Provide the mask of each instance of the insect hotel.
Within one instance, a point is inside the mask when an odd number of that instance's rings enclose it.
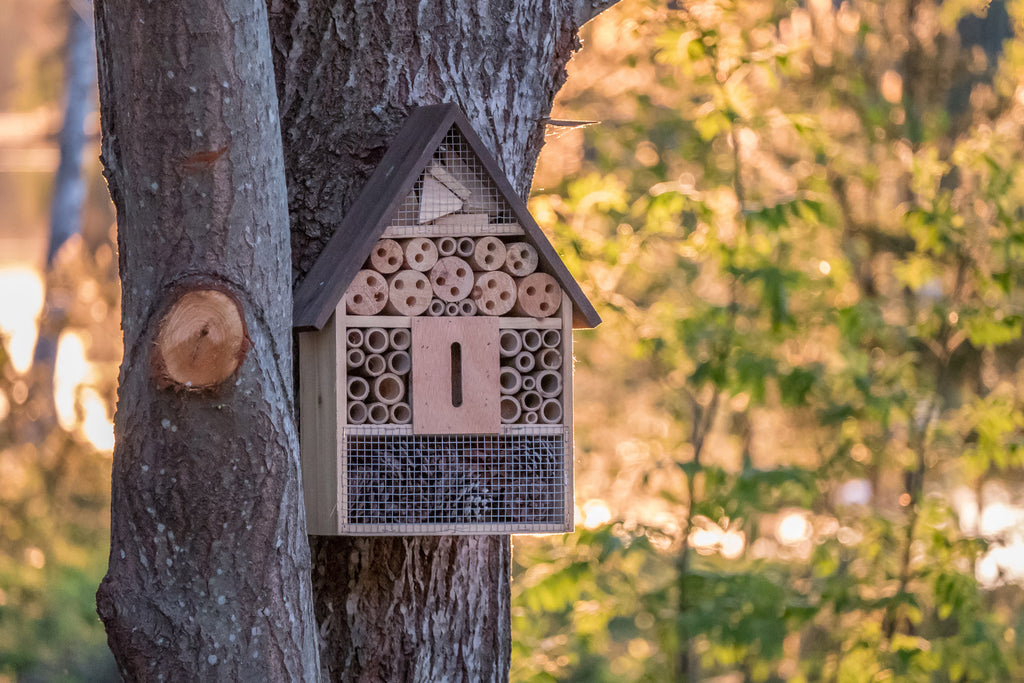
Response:
[[[319,535],[394,535],[567,532],[573,529],[571,330],[597,326],[599,317],[460,110],[452,104],[415,109],[295,294],[294,322],[299,334],[299,400],[301,453],[309,533]]]

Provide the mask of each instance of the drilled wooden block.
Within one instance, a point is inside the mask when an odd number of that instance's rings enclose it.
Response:
[[[506,273],[498,271],[478,273],[471,294],[472,300],[476,303],[478,311],[483,315],[498,316],[508,313],[512,308],[516,299],[516,285],[511,276]]]
[[[510,274],[517,277],[524,277],[534,272],[538,266],[539,260],[537,249],[527,242],[516,242],[508,245],[506,249],[506,258],[503,269]]]
[[[356,275],[345,294],[346,308],[348,313],[356,315],[376,315],[382,311],[388,300],[388,285],[383,275],[373,270],[360,270]]]
[[[512,310],[517,314],[537,318],[552,316],[557,313],[561,305],[562,293],[557,281],[552,276],[538,272],[525,277],[518,281],[516,303]]]
[[[433,267],[439,256],[437,247],[433,240],[423,237],[418,237],[404,241],[403,248],[404,267],[416,271],[427,272]]]
[[[492,236],[485,236],[476,241],[470,261],[475,270],[482,271],[495,271],[504,265],[507,253],[505,245],[499,238]]]
[[[459,257],[450,256],[439,259],[430,273],[430,280],[435,296],[446,302],[458,302],[470,296],[474,281],[473,271],[467,262]]]
[[[426,311],[429,306],[433,294],[431,285],[426,275],[416,270],[402,270],[389,277],[389,298],[384,310],[390,315],[413,316],[420,315]]]
[[[384,274],[389,274],[398,271],[402,266],[404,258],[403,250],[401,246],[397,241],[390,239],[380,239],[374,246],[370,254],[367,265],[371,269]]]

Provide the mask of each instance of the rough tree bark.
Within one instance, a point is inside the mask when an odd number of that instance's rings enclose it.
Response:
[[[197,0],[187,3],[96,0],[96,13],[105,172],[117,211],[125,355],[120,374],[113,475],[110,564],[96,598],[112,650],[126,680],[315,680],[318,664],[292,396],[290,279],[286,190],[265,5],[243,0]]]
[[[613,2],[570,0],[387,0],[269,0],[292,223],[292,260],[296,281],[309,269],[404,119],[410,105],[455,102],[461,106],[522,196],[528,191],[554,95],[565,79],[564,65],[578,45],[577,27]],[[510,540],[505,536],[376,539],[312,537],[314,589],[325,679],[380,681],[484,681],[507,679],[511,641],[509,611]]]

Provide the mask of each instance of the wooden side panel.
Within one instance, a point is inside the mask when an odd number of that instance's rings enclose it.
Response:
[[[412,318],[412,382],[413,430],[415,434],[481,434],[498,433],[500,426],[498,373],[499,369],[498,320],[492,317],[471,318]],[[459,363],[453,371],[453,361]]]
[[[343,432],[348,420],[348,404],[347,335],[349,324],[345,309],[345,303],[343,299],[337,306],[331,321],[335,355],[334,372],[336,390],[335,394],[334,437],[329,456],[334,466],[333,475],[329,484],[333,486],[332,500],[333,504],[328,520],[332,527],[331,534],[338,534],[343,521],[342,516],[348,513],[345,480],[345,473],[347,469],[347,459],[344,451]],[[330,469],[325,474],[331,474]]]
[[[300,419],[300,446],[303,488],[306,510],[308,533],[312,535],[332,535],[337,533],[338,526],[337,509],[337,414],[337,368],[336,321],[333,315],[321,331],[299,333],[300,386],[299,391]],[[344,362],[340,369],[344,373]]]
[[[574,467],[573,434],[573,360],[572,351],[573,309],[572,300],[568,294],[563,294],[562,311],[562,343],[561,350],[563,361],[563,391],[562,395],[563,411],[563,424],[568,428],[567,436],[565,466],[566,488],[565,511],[565,531],[572,531],[574,527]]]

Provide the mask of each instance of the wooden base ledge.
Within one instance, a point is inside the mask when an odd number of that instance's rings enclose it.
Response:
[[[183,293],[172,304],[161,320],[153,351],[154,368],[157,382],[161,387],[192,391],[200,391],[215,388],[235,373],[243,361],[250,345],[243,309],[237,298],[228,292],[216,289],[195,289]]]

